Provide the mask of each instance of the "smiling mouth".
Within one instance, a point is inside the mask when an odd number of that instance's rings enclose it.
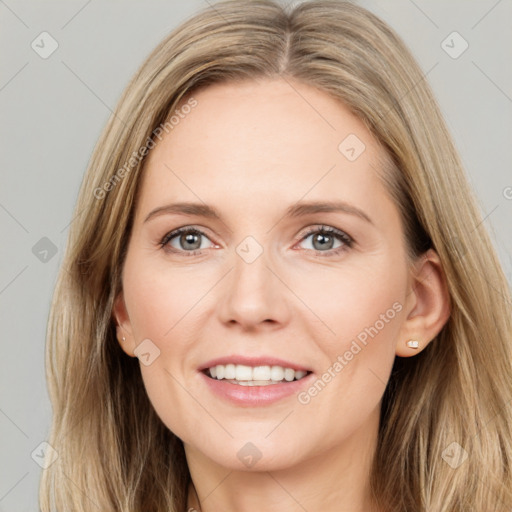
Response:
[[[232,384],[244,386],[265,386],[301,380],[312,372],[279,366],[251,366],[243,365],[227,364],[213,366],[202,371],[206,376],[215,380],[223,380]]]

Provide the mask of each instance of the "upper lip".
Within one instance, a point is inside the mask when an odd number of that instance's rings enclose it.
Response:
[[[233,355],[228,356],[223,356],[210,360],[202,365],[199,369],[201,372],[217,365],[237,364],[249,366],[253,367],[258,366],[280,366],[284,368],[291,368],[298,371],[303,371],[310,372],[311,370],[306,366],[293,362],[270,356],[255,356]]]

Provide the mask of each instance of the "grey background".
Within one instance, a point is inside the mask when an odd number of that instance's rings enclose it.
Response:
[[[204,0],[174,1],[46,1],[0,0],[0,80],[1,158],[0,221],[2,232],[0,284],[0,312],[3,331],[0,376],[0,511],[38,511],[37,494],[41,469],[30,455],[46,439],[52,415],[44,375],[45,331],[51,297],[79,186],[94,144],[129,79],[153,47],[181,21],[209,3]],[[512,110],[512,0],[433,0],[361,1],[359,2],[389,22],[412,49],[434,90],[464,162],[471,183],[480,201],[485,226],[490,230],[510,283],[512,279],[512,188]],[[44,60],[30,46],[43,30],[49,32],[59,45],[53,54]],[[440,45],[455,30],[470,44],[467,50],[455,60]],[[445,42],[459,51],[461,41],[451,39]]]

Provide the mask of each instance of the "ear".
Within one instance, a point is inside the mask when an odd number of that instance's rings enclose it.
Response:
[[[116,324],[116,334],[118,342],[125,353],[132,357],[136,357],[133,350],[136,348],[132,331],[131,325],[125,304],[123,292],[121,291],[117,296],[114,302],[112,313],[113,318]]]
[[[400,332],[395,352],[397,356],[408,357],[418,354],[437,336],[449,318],[451,310],[450,298],[446,278],[438,255],[432,248],[419,257],[411,272],[410,284],[406,301],[406,318]],[[415,340],[419,342],[419,348],[410,348],[406,343],[410,340]]]

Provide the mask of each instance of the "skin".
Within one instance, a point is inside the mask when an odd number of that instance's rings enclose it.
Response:
[[[207,512],[294,511],[313,510],[363,512],[373,511],[368,492],[368,473],[376,445],[381,400],[395,356],[416,356],[438,333],[450,315],[446,282],[437,254],[431,250],[412,264],[407,260],[399,211],[376,173],[383,153],[361,121],[326,93],[299,82],[268,80],[212,85],[193,93],[198,105],[149,152],[123,273],[123,291],[116,300],[114,314],[123,351],[135,358],[134,348],[147,338],[161,354],[141,370],[148,396],[164,424],[183,441],[192,479],[188,506]],[[211,393],[197,369],[211,358],[232,354],[271,355],[306,365],[320,378],[366,327],[371,326],[397,302],[402,308],[307,405],[300,403],[295,395],[264,407],[239,407]],[[299,201],[329,201],[342,200],[364,211],[372,222],[345,212],[314,213],[291,218],[285,217],[285,210]],[[187,201],[205,203],[218,209],[223,220],[174,213],[158,215],[144,222],[149,213],[160,206]],[[177,252],[165,251],[159,243],[167,233],[185,225],[203,230],[200,254],[190,255],[191,249],[179,236],[168,242]],[[305,230],[323,226],[335,227],[354,239],[351,248],[336,239],[325,245],[314,243],[319,234],[306,235]],[[367,147],[352,163],[337,148],[349,134],[355,134]],[[235,250],[247,236],[252,236],[262,248],[262,254],[249,264]],[[249,469],[236,454],[249,441],[261,452],[261,459]],[[419,350],[405,346],[408,339],[420,340]],[[346,247],[340,254],[331,254],[340,246]]]

